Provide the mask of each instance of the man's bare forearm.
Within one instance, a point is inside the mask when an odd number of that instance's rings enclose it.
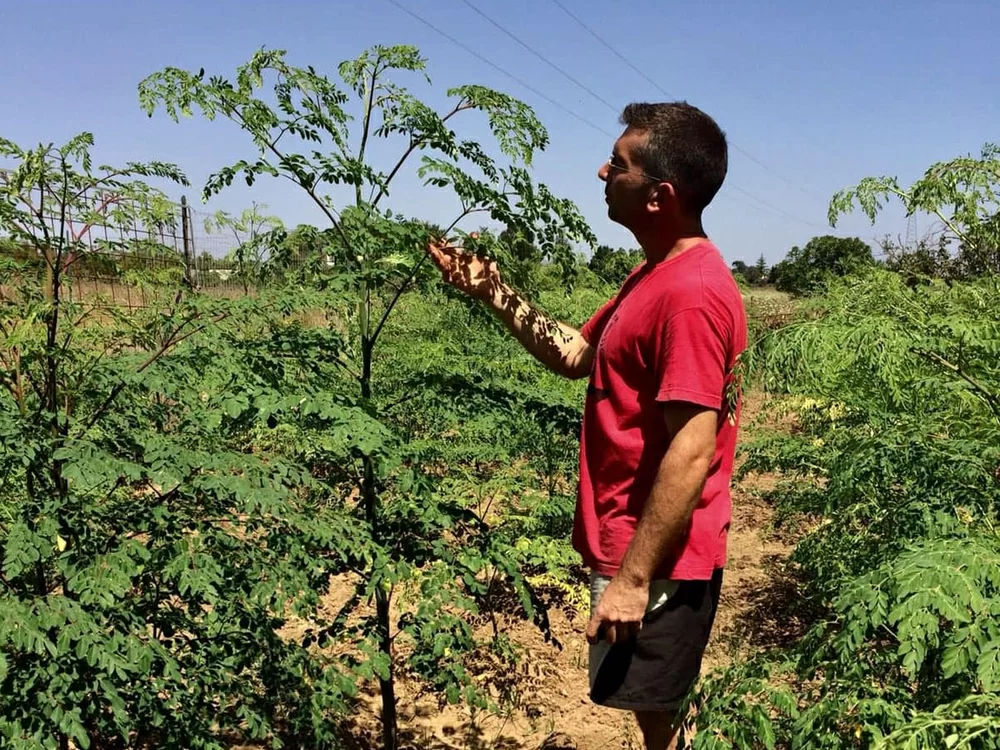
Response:
[[[632,540],[623,559],[618,575],[634,584],[648,585],[664,558],[680,544],[692,514],[699,501],[712,456],[705,451],[679,444],[672,444],[661,462],[653,486]]]
[[[531,305],[506,284],[500,284],[487,302],[493,311],[526,349],[540,362],[555,373],[571,378],[582,377],[589,373],[593,350],[577,330],[552,318]]]

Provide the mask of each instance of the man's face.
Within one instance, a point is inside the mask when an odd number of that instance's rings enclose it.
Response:
[[[633,230],[641,228],[652,219],[651,214],[656,211],[656,202],[661,184],[654,176],[646,174],[637,155],[638,151],[645,143],[648,134],[627,128],[615,143],[610,160],[599,169],[598,176],[605,184],[605,195],[608,206],[608,215],[611,220]]]

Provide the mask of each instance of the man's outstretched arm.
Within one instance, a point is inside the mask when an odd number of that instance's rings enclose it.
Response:
[[[552,318],[531,305],[511,287],[503,282],[494,261],[481,258],[446,243],[433,243],[427,248],[443,279],[465,293],[486,303],[529,353],[550,370],[569,378],[582,378],[590,373],[595,350],[577,330]]]

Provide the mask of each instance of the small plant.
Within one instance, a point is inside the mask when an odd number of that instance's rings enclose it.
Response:
[[[236,274],[243,285],[244,293],[249,294],[251,286],[260,286],[268,281],[268,273],[273,267],[276,245],[284,235],[282,222],[278,217],[265,215],[262,210],[267,207],[254,205],[250,208],[246,209],[238,216],[233,216],[223,211],[218,211],[205,219],[205,230],[210,233],[227,231],[231,232],[236,243],[236,247],[226,258],[234,263]]]

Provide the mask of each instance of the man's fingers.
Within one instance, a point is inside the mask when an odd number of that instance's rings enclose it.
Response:
[[[587,641],[591,644],[595,644],[601,641],[606,641],[612,645],[618,642],[624,642],[635,638],[641,628],[641,622],[613,622],[595,614],[588,624],[586,635]]]
[[[602,629],[602,623],[595,615],[590,620],[586,632],[586,636],[588,643],[593,644],[597,643],[600,639],[599,631]]]
[[[433,262],[442,274],[445,281],[452,283],[455,269],[455,258],[454,249],[446,245],[441,245],[429,244],[427,250]]]
[[[606,630],[603,638],[610,644],[613,645],[620,639],[620,630],[619,632],[620,625],[616,624],[606,624]]]
[[[427,245],[427,251],[434,263],[440,268],[441,268],[444,261],[444,257],[440,247],[437,245],[432,243]]]
[[[587,639],[589,643],[594,644],[607,639],[611,643],[615,643],[615,625],[606,620],[602,616],[595,614],[589,622],[586,634]]]

